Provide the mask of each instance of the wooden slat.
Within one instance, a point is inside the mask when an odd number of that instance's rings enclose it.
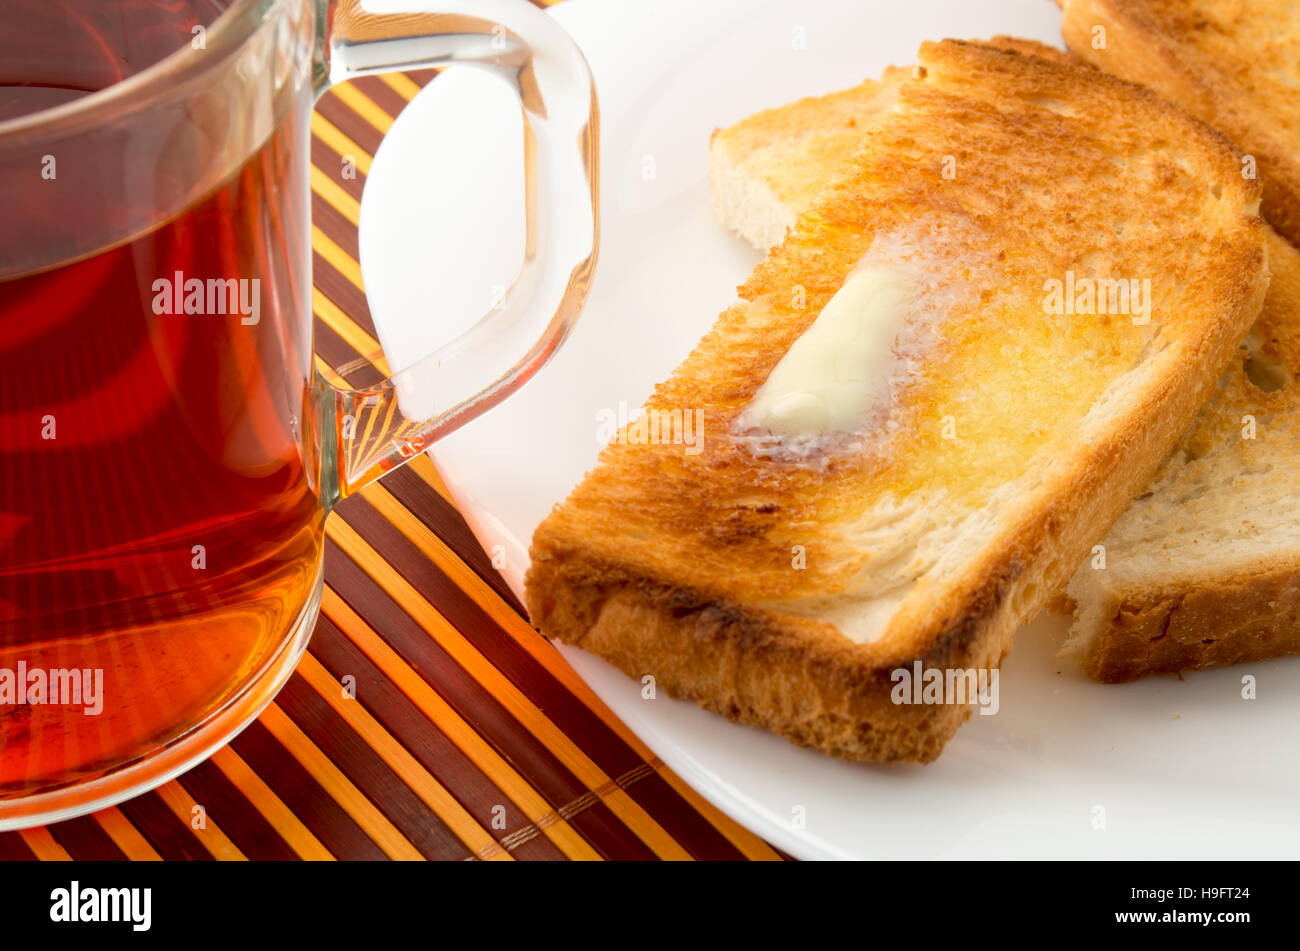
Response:
[[[63,847],[55,839],[48,829],[43,826],[21,830],[19,834],[27,846],[40,861],[70,861],[71,857]]]
[[[318,290],[313,289],[313,309],[316,316],[325,322],[362,356],[386,374],[390,372],[378,341],[360,328],[335,305]]]
[[[322,601],[322,611],[373,661],[432,722],[475,762],[478,767],[571,859],[594,859],[599,857],[509,765],[430,687],[331,588],[326,587]]]
[[[336,242],[317,227],[313,226],[312,231],[312,246],[314,251],[320,255],[353,284],[359,290],[363,290],[362,276],[359,263],[344,251]]]
[[[359,226],[360,202],[348,193],[331,178],[314,165],[311,170],[310,182],[312,190],[336,209],[354,226]]]
[[[257,806],[258,810],[302,859],[324,861],[333,860],[334,856],[232,748],[226,747],[214,754],[211,760],[240,792]]]
[[[383,814],[329,759],[276,704],[272,702],[258,720],[294,757],[390,858],[406,860],[418,860],[422,858],[419,852]]]
[[[19,832],[15,831],[0,832],[0,861],[6,862],[33,861],[39,860]]]
[[[364,176],[369,176],[372,159],[371,154],[327,120],[317,111],[311,118],[311,130],[313,134],[332,149],[341,157],[351,157],[356,163],[359,172]]]
[[[172,781],[158,788],[157,794],[179,820],[190,827],[192,832],[214,858],[221,860],[232,860],[245,861],[246,857],[221,829],[213,818],[204,814],[197,828],[195,809],[200,806],[178,782]]]
[[[74,860],[111,861],[120,861],[126,858],[125,854],[92,816],[87,815],[60,822],[47,827],[49,831]]]
[[[232,841],[248,859],[258,861],[297,861],[301,858],[250,800],[209,760],[182,775],[178,780],[195,802],[204,805],[209,815],[215,818]]]
[[[421,454],[407,464],[407,468],[414,472],[432,489],[450,502],[450,494],[441,476],[432,462],[426,454]]]
[[[316,691],[398,775],[446,823],[477,857],[484,859],[510,859],[510,855],[478,824],[435,778],[431,775],[355,700],[345,698],[342,687],[309,653],[299,665],[297,671]]]
[[[131,823],[118,807],[113,806],[93,814],[95,819],[123,853],[127,859],[134,861],[160,861],[161,857],[157,852]]]
[[[516,717],[528,724],[530,730],[602,799],[662,859],[689,859],[690,855],[653,819],[592,762],[575,742],[565,734],[512,683],[504,677],[455,630],[411,585],[398,575],[353,529],[340,519],[334,518],[327,521],[326,534],[403,606],[422,627]]]
[[[391,73],[382,75],[378,78],[389,86],[393,91],[409,102],[423,88],[403,73]]]
[[[381,136],[387,133],[395,118],[379,106],[353,83],[332,87],[331,92],[338,100],[371,125]]]
[[[423,524],[380,483],[374,483],[360,493],[415,544],[426,557],[443,571],[505,630],[512,634],[528,651],[589,707],[645,760],[654,763],[672,787],[698,811],[708,814],[709,818],[738,849],[751,859],[775,860],[780,858],[767,844],[724,815],[659,762],[653,754],[605,705],[549,645],[480,577],[436,535]]]

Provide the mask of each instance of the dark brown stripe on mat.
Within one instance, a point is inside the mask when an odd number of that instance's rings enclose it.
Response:
[[[36,856],[17,831],[0,833],[0,861],[36,861]]]
[[[88,815],[68,820],[47,826],[49,832],[69,854],[73,859],[97,861],[119,861],[127,858],[123,852],[95,819]]]
[[[203,806],[207,814],[249,860],[298,861],[300,857],[262,814],[229,780],[221,770],[208,761],[204,762],[182,776],[179,781],[196,803]]]
[[[352,80],[351,84],[375,103],[392,117],[396,117],[407,104],[407,100],[378,76],[367,76]]]
[[[356,226],[332,205],[320,196],[313,193],[313,223],[332,240],[355,262],[359,262],[359,234]],[[353,312],[345,306],[344,311],[353,317]],[[373,328],[367,331],[373,333]]]
[[[606,859],[623,860],[657,861],[657,856],[593,794],[590,801],[581,804],[584,808],[566,817],[571,825]]]
[[[155,792],[152,791],[125,801],[118,806],[135,827],[149,842],[163,859],[176,860],[214,861],[213,857],[192,833],[188,825],[184,823],[166,806]]]
[[[339,100],[332,93],[328,93],[317,102],[316,111],[318,113],[372,157],[382,138],[382,134],[376,128]]]
[[[387,642],[446,702],[520,773],[548,803],[557,808],[587,793],[587,787],[478,683],[331,541],[326,541],[326,580],[352,609],[367,620]]]
[[[349,178],[343,175],[344,162],[342,156],[320,139],[314,136],[311,140],[311,163],[355,200],[360,201],[364,190],[365,176],[360,167],[355,165],[354,155],[353,177]]]
[[[521,836],[520,832],[507,837],[502,843],[517,860],[536,861],[567,861],[567,857],[535,827],[528,827]]]
[[[316,318],[313,325],[315,340],[316,353],[354,386],[362,385],[354,379],[357,367],[350,366],[361,360],[361,355],[339,336],[323,321],[323,320]],[[382,377],[372,365],[366,362],[376,376]]]
[[[364,293],[348,278],[342,274],[322,255],[317,251],[313,251],[313,277],[315,286],[318,290],[371,336],[375,336],[375,329]]]
[[[365,833],[350,816],[315,780],[260,722],[254,722],[233,741],[231,746],[330,852],[340,859],[387,859],[385,853]]]
[[[627,793],[652,816],[670,835],[696,858],[704,860],[741,860],[745,857],[716,828],[697,812],[658,774],[653,773],[627,786]]]
[[[499,842],[532,825],[532,820],[521,812],[479,769],[473,761],[427,719],[421,711],[326,617],[321,616],[311,642],[311,653],[337,681],[349,675],[355,678],[357,700],[424,768],[437,777],[450,794]],[[563,858],[563,853],[543,837],[541,845],[530,849],[536,857]],[[493,829],[494,810],[501,806],[505,829]]]
[[[562,731],[579,742],[580,746],[607,775],[617,776],[641,765],[643,759],[509,634],[502,630],[476,603],[421,554],[416,547],[361,496],[350,498],[345,520],[407,580],[499,670],[530,697]]]
[[[421,87],[426,85],[441,71],[436,69],[408,70],[404,75]]]
[[[462,516],[447,500],[410,469],[402,468],[385,475],[382,485],[427,527],[437,535],[481,578],[509,605],[522,617],[526,617],[526,612],[506,583],[500,571],[492,567],[491,560]]]
[[[417,795],[348,725],[299,674],[295,673],[277,697],[278,705],[353,783],[427,859],[460,860],[472,857],[473,853]]]

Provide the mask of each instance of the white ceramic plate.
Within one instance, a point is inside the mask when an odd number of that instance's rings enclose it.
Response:
[[[999,714],[972,717],[933,766],[873,767],[839,762],[671,699],[641,700],[639,685],[590,655],[562,646],[563,654],[595,691],[671,768],[725,812],[781,848],[801,857],[1294,857],[1300,846],[1294,806],[1300,770],[1293,730],[1300,721],[1299,658],[1120,686],[1096,686],[1054,659],[1064,625],[1050,618],[1022,631],[1002,673]],[[1059,44],[1058,12],[1048,0],[868,0],[735,2],[568,0],[553,11],[590,59],[601,103],[602,247],[591,299],[569,343],[540,375],[509,401],[434,447],[435,462],[485,549],[503,546],[506,577],[519,592],[532,531],[597,459],[597,412],[637,406],[688,352],[759,258],[713,219],[707,182],[708,133],[758,109],[855,84],[888,65],[910,63],[921,39],[1014,33]],[[519,112],[491,81],[462,68],[431,85],[394,126],[374,162],[363,205],[362,257],[385,347],[431,346],[476,318],[493,287],[508,283],[519,261]],[[1259,699],[1242,699],[1242,676],[1255,675]]]

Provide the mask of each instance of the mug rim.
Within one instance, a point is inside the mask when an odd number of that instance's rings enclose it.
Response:
[[[147,106],[176,93],[192,79],[223,60],[227,54],[236,50],[266,19],[270,12],[282,0],[234,0],[205,30],[205,47],[200,50],[187,43],[146,67],[120,81],[67,102],[8,119],[0,122],[0,143],[7,143],[12,137],[26,133],[60,132],[95,123],[108,115],[118,115]]]

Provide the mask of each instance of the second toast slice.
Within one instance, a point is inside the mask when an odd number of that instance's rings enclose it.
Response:
[[[1237,156],[1222,138],[1146,92],[1098,73],[970,43],[924,44],[916,76],[905,81],[862,152],[740,289],[740,297],[646,406],[654,427],[621,431],[576,491],[537,528],[525,592],[532,621],[544,633],[592,650],[638,679],[651,675],[667,692],[838,756],[875,760],[932,760],[971,710],[965,703],[900,703],[897,672],[915,664],[942,671],[996,668],[1018,624],[1038,610],[1147,480],[1205,399],[1259,308],[1268,282],[1256,187],[1237,175]],[[900,321],[881,374],[856,382],[854,367],[826,368],[825,376],[852,379],[868,393],[849,426],[824,426],[815,412],[792,429],[759,412],[763,388],[841,289],[859,273],[880,274]],[[689,419],[702,439],[661,438]],[[845,354],[861,351],[851,333],[841,341]]]

